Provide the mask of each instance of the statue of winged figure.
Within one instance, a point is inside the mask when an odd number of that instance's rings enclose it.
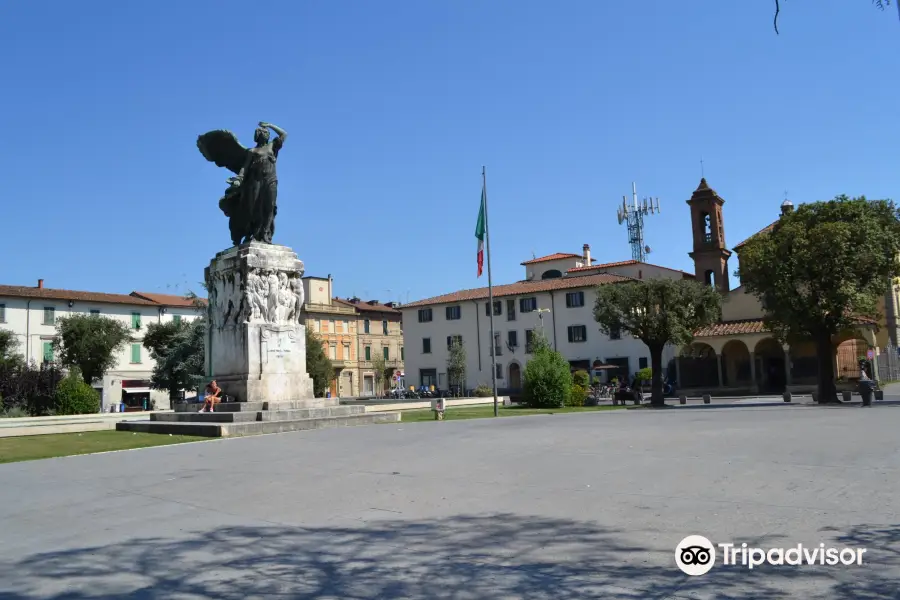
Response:
[[[197,142],[198,149],[207,160],[231,171],[235,176],[226,180],[229,185],[219,203],[219,207],[228,218],[233,245],[238,245],[252,240],[272,244],[276,212],[277,184],[276,161],[288,134],[281,128],[266,122],[259,122],[254,134],[255,147],[245,149],[232,132],[225,130],[214,130],[199,136]],[[275,132],[276,137],[270,141],[270,130]]]

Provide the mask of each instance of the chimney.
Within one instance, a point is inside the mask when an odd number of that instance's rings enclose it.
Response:
[[[349,301],[353,304],[357,304],[361,301],[360,300],[359,298],[354,296],[355,297],[349,298],[351,299]]]
[[[384,304],[385,306],[393,308],[395,305],[396,304],[392,301],[389,301]]]
[[[38,283],[37,288],[39,289],[43,289],[44,285],[44,279],[38,279]]]
[[[333,293],[333,283],[332,276],[330,273],[327,275],[328,285],[328,293],[329,303],[331,302],[331,298],[335,297],[334,296]]]
[[[376,300],[371,300],[366,303],[373,306],[378,304],[378,301]]]
[[[583,246],[583,257],[585,262],[585,266],[590,266],[591,262],[590,245],[585,243]]]

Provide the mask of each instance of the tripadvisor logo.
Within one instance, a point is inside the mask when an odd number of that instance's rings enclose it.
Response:
[[[801,544],[786,548],[772,548],[766,549],[750,547],[746,544],[722,543],[715,545],[705,537],[697,535],[691,535],[684,538],[675,548],[675,561],[680,570],[688,575],[695,576],[706,574],[716,563],[716,547],[720,548],[723,566],[744,566],[750,569],[766,564],[799,566],[804,565],[863,565],[862,557],[867,548],[845,548],[826,547],[823,542],[815,546],[805,546]]]

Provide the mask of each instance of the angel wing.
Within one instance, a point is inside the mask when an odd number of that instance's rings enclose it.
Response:
[[[214,130],[199,136],[197,142],[198,149],[206,159],[220,167],[224,167],[236,174],[239,173],[245,162],[248,151],[238,140],[232,132],[225,130]]]

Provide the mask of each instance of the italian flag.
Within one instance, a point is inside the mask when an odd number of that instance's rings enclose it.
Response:
[[[478,241],[477,252],[477,274],[479,278],[483,274],[484,254],[485,232],[486,232],[485,223],[486,190],[483,187],[481,198],[480,208],[475,233],[475,235]]]

